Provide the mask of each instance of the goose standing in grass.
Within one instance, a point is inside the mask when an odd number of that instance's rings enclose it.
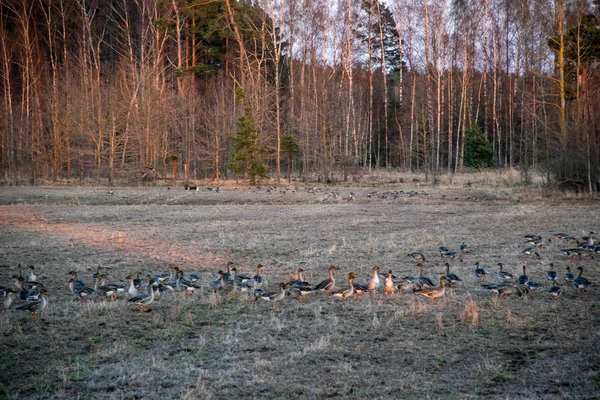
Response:
[[[558,274],[554,269],[553,263],[548,264],[550,268],[551,269],[546,272],[546,279],[552,282],[556,283],[558,279]]]
[[[281,300],[285,298],[287,286],[285,283],[280,283],[280,290],[278,291],[267,293],[261,293],[259,297],[258,295],[255,299],[255,301],[259,299],[259,298],[271,302],[274,309],[277,309],[276,302]]]
[[[160,303],[161,301],[162,296],[161,289],[164,289],[162,285],[163,284],[157,283],[156,282],[148,288],[154,292],[154,303]]]
[[[557,299],[561,296],[562,292],[562,289],[558,286],[553,286],[548,289],[548,293],[553,299]]]
[[[95,293],[94,289],[81,284],[80,280],[78,285],[76,278],[71,278],[69,282],[69,287],[71,291],[75,296],[80,303],[86,298],[90,296]]]
[[[379,266],[375,266],[374,268],[373,266],[373,275],[372,277],[366,286],[367,291],[372,292],[370,293],[375,293],[376,291],[379,287],[381,283],[380,281],[379,274],[380,267]]]
[[[450,265],[449,263],[445,263],[446,270],[446,274],[442,276],[446,278],[444,279],[451,284],[449,285],[452,285],[460,281],[462,281],[455,273],[451,273],[450,270]]]
[[[396,282],[396,286],[402,296],[405,292],[410,292],[414,293],[417,290],[416,277],[412,277],[408,276],[403,278]]]
[[[582,276],[584,270],[582,266],[578,267],[579,273],[577,277],[573,280],[572,284],[579,294],[581,293],[590,286],[592,286],[592,283],[586,278]]]
[[[17,294],[17,298],[22,301],[26,301],[28,299],[29,295],[29,291],[25,286],[25,282],[23,277],[22,276],[12,275],[15,280],[15,285],[18,289]]]
[[[178,269],[177,268],[175,278],[175,290],[178,292],[182,292],[186,295],[192,296],[196,288],[197,289],[201,287],[189,281],[188,279],[184,278],[184,274],[182,270]],[[152,290],[149,288],[151,292]],[[235,280],[232,281],[235,282]]]
[[[417,266],[419,269],[419,276],[416,277],[415,282],[415,286],[416,290],[418,290],[424,287],[427,288],[427,287],[431,288],[436,286],[435,285],[431,280],[431,279],[423,275],[423,268],[424,268],[423,264],[419,263]]]
[[[254,287],[259,287],[263,285],[264,280],[261,274],[261,270],[264,268],[262,264],[258,264],[256,268],[257,272],[256,273],[252,278]]]
[[[150,293],[140,295],[132,298],[127,301],[128,305],[135,306],[139,306],[141,311],[145,312],[149,312],[148,306],[153,303],[155,298],[154,295],[154,291],[152,288],[155,282],[152,278],[148,283],[149,290],[147,291]]]
[[[242,274],[238,274],[237,268],[231,268],[231,273],[233,281],[239,284],[242,283],[249,283],[252,279],[250,276]]]
[[[297,271],[297,279],[293,279],[287,282],[286,281],[286,286],[295,286],[305,288],[309,288],[311,287],[309,283],[304,280],[303,275],[304,270],[300,267]]]
[[[226,265],[227,271],[225,272],[223,272],[223,279],[224,279],[228,281],[234,280],[233,279],[231,275],[231,270],[234,264],[234,262],[230,261],[228,261],[227,266]]]
[[[127,279],[130,283],[127,291],[130,297],[134,297],[139,296],[140,293],[134,282],[135,280],[136,279],[129,275],[125,278],[126,281]]]
[[[234,288],[234,284],[232,280],[228,279],[226,279],[226,275],[227,273],[221,270],[218,271],[219,277],[220,278],[210,283],[210,287],[216,292],[218,290],[222,290],[229,291],[233,289]]]
[[[326,295],[327,294],[328,294],[335,289],[335,284],[334,271],[339,268],[333,265],[331,265],[328,270],[328,279],[326,279],[322,281],[314,287],[315,292],[316,291],[324,291]]]
[[[37,314],[42,311],[47,307],[47,301],[44,296],[40,296],[39,300],[30,301],[18,307],[17,306],[17,310],[27,311],[31,313],[33,317],[34,321],[37,320]]]
[[[107,275],[103,275],[101,279],[96,279],[94,289],[96,295],[100,297],[103,302],[107,296],[111,298],[112,301],[116,300],[117,294],[118,289],[114,286],[110,285],[105,285],[101,284],[103,279]]]
[[[30,265],[29,268],[31,270],[29,276],[27,280],[31,282],[36,282],[37,280],[37,276],[36,276],[34,271],[35,269],[34,265]]]
[[[444,254],[449,252],[450,250],[445,246],[439,246],[439,248],[438,249],[441,257],[444,257]]]
[[[13,293],[12,289],[10,289],[1,297],[0,298],[0,306],[4,311],[8,310],[11,306],[13,302]]]
[[[289,286],[288,288],[291,295],[293,299],[297,300],[298,303],[301,303],[306,295],[312,293],[313,293],[313,289],[309,286]]]
[[[392,270],[388,270],[388,276],[385,278],[384,283],[384,289],[386,296],[394,294],[395,290],[395,284],[393,280],[393,275]]]
[[[571,274],[571,270],[570,266],[567,266],[566,269],[567,272],[564,275],[564,280],[568,283],[574,282],[575,276],[572,272]]]
[[[509,272],[503,270],[503,265],[502,263],[498,263],[499,271],[498,269],[497,275],[500,281],[512,281],[514,280],[514,276]]]
[[[539,259],[540,257],[539,253],[533,248],[531,247],[527,247],[529,248],[525,248],[522,252],[523,254],[527,255],[528,258],[533,258],[535,255],[535,258]]]
[[[517,294],[519,297],[523,295],[524,287],[515,285],[514,284],[511,284],[507,285],[501,286],[495,289],[492,289],[493,292],[497,294],[499,299],[501,299],[508,296],[508,295]]]
[[[76,271],[72,270],[67,273],[73,277],[74,285],[77,286],[86,286],[85,282],[81,280],[78,279],[78,275]]]
[[[484,281],[487,274],[486,270],[480,266],[479,262],[476,262],[476,267],[474,271],[475,276],[481,280],[482,282]]]
[[[518,284],[522,285],[526,284],[529,280],[529,276],[527,275],[526,268],[527,268],[524,264],[523,266],[523,273],[517,279]]]
[[[332,291],[330,295],[341,298],[345,303],[347,299],[347,298],[352,297],[355,293],[355,287],[354,282],[355,276],[353,272],[350,272],[348,276],[348,288],[343,290]]]
[[[424,288],[416,292],[418,294],[429,298],[432,303],[434,300],[443,296],[444,296],[446,288],[448,284],[445,280],[445,278],[443,275],[440,279],[440,287],[434,287]]]
[[[533,294],[537,293],[537,289],[539,288],[540,284],[537,282],[529,279],[525,284],[526,289],[528,294]]]

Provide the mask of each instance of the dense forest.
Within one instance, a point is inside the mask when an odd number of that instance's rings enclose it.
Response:
[[[127,182],[154,177],[192,181],[198,179],[259,179],[266,176],[280,182],[292,176],[329,182],[346,180],[366,169],[393,169],[431,174],[460,172],[468,168],[513,168],[542,171],[552,183],[581,191],[600,191],[600,1],[576,0],[31,0],[0,0],[0,166],[3,183],[65,181]]]

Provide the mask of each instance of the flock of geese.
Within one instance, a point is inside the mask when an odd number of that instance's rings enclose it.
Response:
[[[154,302],[159,302],[165,293],[180,293],[185,296],[193,296],[196,290],[208,288],[216,293],[241,292],[251,293],[255,300],[265,300],[271,303],[273,308],[277,309],[276,303],[289,296],[301,303],[307,295],[319,293],[346,301],[351,297],[369,293],[383,292],[387,296],[399,293],[414,293],[434,301],[445,295],[447,288],[452,288],[462,281],[458,275],[450,271],[450,263],[445,261],[445,273],[439,277],[439,283],[423,275],[425,256],[420,252],[408,253],[419,270],[419,275],[396,277],[390,269],[385,274],[378,265],[372,268],[372,275],[363,283],[357,283],[355,272],[347,274],[347,285],[338,285],[334,274],[339,268],[333,265],[328,268],[328,277],[313,285],[304,279],[302,268],[298,269],[294,278],[280,283],[277,290],[268,293],[263,287],[264,279],[262,275],[263,266],[259,263],[253,276],[239,273],[233,262],[227,262],[226,271],[218,270],[218,279],[201,286],[200,275],[192,273],[188,274],[176,266],[161,274],[144,276],[140,273],[125,278],[126,283],[108,283],[106,273],[101,273],[99,269],[93,274],[91,284],[80,280],[76,271],[70,271],[68,286],[76,301],[81,302],[91,299],[104,301],[108,299],[115,301],[120,297],[127,297],[126,303],[145,312],[152,311],[147,307]],[[47,307],[48,301],[44,295],[46,288],[37,278],[34,265],[29,265],[27,278],[23,274],[23,269],[19,264],[18,275],[13,275],[14,286],[0,286],[0,310],[6,312],[14,305],[17,310],[30,312],[36,321],[38,314]],[[536,293],[541,284],[528,275],[527,266],[523,265],[522,274],[516,277],[504,269],[503,263],[497,263],[496,282],[485,282],[489,274],[477,261],[472,273],[480,281],[481,287],[494,293],[499,299],[515,294],[519,296]],[[581,265],[577,268],[578,274],[573,273],[568,265],[561,278],[551,262],[544,278],[552,285],[547,290],[548,295],[557,300],[564,291],[561,281],[580,294],[593,284],[583,274],[585,269]],[[600,246],[595,245],[592,231],[580,240],[565,234],[554,234],[547,240],[570,246],[559,251],[574,261],[600,254]],[[445,246],[439,246],[439,254],[442,259],[463,261],[470,250],[463,242],[457,251],[452,251]],[[525,235],[527,247],[521,252],[529,258],[540,257],[537,250],[544,246],[542,238],[536,235]]]

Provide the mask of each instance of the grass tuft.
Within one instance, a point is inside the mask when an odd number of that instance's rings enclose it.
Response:
[[[472,298],[469,298],[465,304],[465,308],[460,315],[460,319],[463,324],[468,325],[473,329],[476,329],[479,325],[479,313],[478,306]]]

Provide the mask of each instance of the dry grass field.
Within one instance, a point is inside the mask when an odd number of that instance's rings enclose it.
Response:
[[[465,398],[582,399],[600,398],[600,259],[571,260],[559,251],[566,246],[548,241],[550,234],[562,232],[579,237],[600,229],[598,199],[543,196],[537,191],[473,183],[426,187],[412,181],[375,187],[324,187],[311,193],[302,187],[297,192],[228,186],[216,191],[186,191],[181,188],[0,187],[0,285],[12,286],[18,265],[35,265],[38,279],[47,289],[48,306],[35,322],[29,313],[11,308],[0,315],[0,398],[17,399],[109,398],[122,399],[320,398],[355,399]],[[338,266],[337,285],[345,288],[348,272],[355,272],[358,282],[365,282],[375,264],[400,276],[419,274],[408,252],[421,251],[426,258],[423,274],[436,281],[445,270],[437,248],[442,244],[455,251],[465,241],[471,251],[462,262],[451,259],[451,269],[463,280],[434,303],[419,294],[368,294],[343,301],[321,293],[308,295],[301,304],[287,296],[275,308],[244,293],[213,293],[207,283],[218,278],[217,271],[233,260],[239,272],[253,275],[258,262],[264,265],[265,286],[273,290],[302,267],[309,283],[323,280],[330,265]],[[88,283],[97,267],[107,271],[110,282],[121,282],[130,273],[156,274],[172,266],[200,275],[203,288],[191,296],[167,294],[146,313],[127,305],[125,295],[114,302],[92,298],[79,304],[68,288],[70,269]],[[498,261],[516,276],[526,263],[529,275],[541,284],[537,294],[499,298],[481,287],[473,272],[477,260],[488,270],[487,281],[495,281]],[[579,295],[563,281],[566,266],[580,267],[595,285]],[[545,273],[552,261],[564,292],[558,300],[550,299]],[[526,233],[544,237],[539,259],[523,256]],[[403,190],[396,198],[384,191]]]

